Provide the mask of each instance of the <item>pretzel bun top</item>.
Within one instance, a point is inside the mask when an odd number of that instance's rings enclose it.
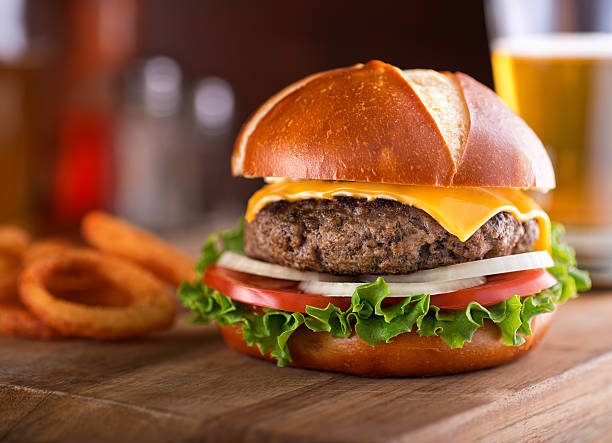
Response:
[[[339,180],[404,184],[410,185],[510,187],[547,190],[555,187],[554,172],[549,158],[540,140],[524,121],[509,109],[495,93],[466,74],[441,73],[430,70],[402,70],[380,61],[371,61],[365,64],[314,74],[287,87],[265,102],[244,125],[237,139],[232,157],[232,174],[248,177],[279,177],[295,179]]]

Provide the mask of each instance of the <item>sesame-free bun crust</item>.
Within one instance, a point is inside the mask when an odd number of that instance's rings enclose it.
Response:
[[[380,61],[372,61],[366,64],[315,74],[291,85],[268,100],[245,124],[236,142],[232,158],[232,174],[250,177],[280,177],[298,179],[340,180],[438,186],[494,186],[546,190],[555,187],[554,174],[550,160],[541,142],[525,122],[510,110],[494,92],[465,74],[440,73],[429,70],[412,70],[404,71]]]
[[[476,331],[471,342],[458,349],[452,349],[438,337],[422,337],[413,332],[401,334],[388,343],[381,343],[372,347],[354,335],[346,339],[333,338],[328,332],[313,332],[303,326],[293,333],[288,343],[292,358],[291,366],[319,370],[348,373],[355,375],[375,377],[400,376],[431,376],[458,373],[482,369],[501,365],[517,359],[535,346],[547,332],[551,323],[553,313],[539,315],[532,319],[532,333],[521,346],[516,347],[504,345],[501,340],[500,329],[487,319],[484,325]],[[222,336],[228,345],[239,352],[255,357],[273,361],[269,354],[263,357],[256,346],[249,347],[244,340],[238,326],[218,326]]]

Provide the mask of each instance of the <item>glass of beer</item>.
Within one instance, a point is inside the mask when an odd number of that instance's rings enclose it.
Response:
[[[550,154],[556,172],[557,188],[544,196],[540,201],[553,219],[566,225],[568,241],[575,246],[581,265],[589,269],[596,285],[612,285],[612,0],[488,0],[486,6],[495,87],[497,92],[508,105],[525,120],[541,139]]]

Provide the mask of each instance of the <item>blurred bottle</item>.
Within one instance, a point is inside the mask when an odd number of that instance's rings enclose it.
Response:
[[[225,140],[229,137],[234,115],[234,102],[233,91],[226,81],[216,78],[204,79],[196,85],[192,95],[184,84],[182,71],[176,60],[158,55],[136,66],[126,85],[124,108],[121,117],[116,150],[117,182],[115,197],[115,210],[120,215],[150,229],[158,230],[186,224],[200,219],[213,200],[222,193],[218,179],[219,170],[224,170],[228,161],[225,146],[219,145],[219,139]]]
[[[184,179],[183,171],[175,171],[171,168],[173,157],[183,155],[186,144],[186,133],[182,110],[183,98],[181,69],[174,60],[166,57],[154,57],[136,66],[126,85],[124,96],[125,101],[119,123],[115,153],[117,169],[115,196],[115,210],[118,214],[143,226],[154,229],[174,224],[182,217],[182,199],[189,197],[177,195],[175,182]]]
[[[29,35],[25,18],[27,3],[23,0],[2,0],[0,4],[0,223],[10,223],[29,224],[36,208],[35,203],[36,159],[38,150],[36,125],[37,115],[36,103],[39,91],[41,71],[41,54],[35,50]]]
[[[488,0],[489,25],[492,36],[492,62],[496,91],[536,132],[550,152],[556,172],[557,186],[543,201],[552,219],[563,222],[568,230],[568,240],[576,247],[581,264],[590,269],[595,284],[612,284],[612,118],[612,1],[605,0],[552,2],[548,0]]]
[[[62,84],[63,96],[60,112],[59,135],[59,147],[53,193],[53,213],[55,221],[61,225],[69,227],[77,224],[83,214],[91,209],[111,207],[114,175],[112,158],[115,120],[117,106],[116,81],[125,63],[136,49],[137,22],[139,15],[139,0],[99,0],[91,1],[71,0],[68,4],[68,45]]]

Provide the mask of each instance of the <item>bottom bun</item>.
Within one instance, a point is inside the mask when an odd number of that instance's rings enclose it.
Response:
[[[521,346],[507,346],[502,343],[500,329],[491,322],[485,319],[485,324],[475,332],[472,341],[457,349],[452,349],[438,337],[422,337],[413,332],[401,334],[388,343],[381,343],[372,347],[354,335],[346,339],[334,338],[325,332],[315,333],[303,326],[293,333],[288,343],[292,358],[290,366],[374,377],[399,376],[428,376],[458,373],[497,366],[510,362],[520,357],[536,345],[549,329],[553,313],[539,315],[531,320],[532,333]],[[263,359],[274,361],[269,355],[262,356],[256,346],[248,346],[244,340],[238,326],[218,326],[223,338],[230,347],[242,353]]]

